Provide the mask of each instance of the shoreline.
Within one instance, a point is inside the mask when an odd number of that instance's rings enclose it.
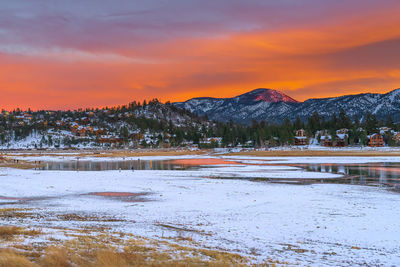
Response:
[[[360,156],[364,157],[387,156],[400,156],[400,148],[382,147],[384,148],[372,148],[368,147],[362,148],[349,148],[333,149],[309,148],[304,149],[296,148],[274,148],[269,150],[229,149],[207,149],[197,150],[175,149],[129,149],[101,150],[94,149],[76,150],[4,150],[0,151],[0,160],[4,157],[11,157],[16,156],[20,157],[37,156],[49,156],[82,157],[94,157],[103,158],[101,157],[114,158],[120,157],[122,158],[129,157],[162,156],[191,156],[195,155],[202,156],[246,156],[269,157],[307,157],[311,156],[322,157]]]

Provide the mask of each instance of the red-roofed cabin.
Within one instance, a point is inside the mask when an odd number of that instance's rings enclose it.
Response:
[[[376,133],[369,136],[368,135],[369,140],[368,141],[368,145],[371,147],[382,147],[384,146],[384,142],[383,137],[379,134]]]

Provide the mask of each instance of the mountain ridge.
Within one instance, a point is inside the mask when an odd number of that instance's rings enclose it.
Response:
[[[304,101],[300,102],[281,92],[273,89],[259,88],[231,98],[219,98],[207,97],[193,98],[183,102],[176,102],[172,105],[188,110],[201,116],[207,115],[210,119],[226,122],[231,120],[235,122],[244,123],[249,123],[253,120],[263,120],[276,123],[281,122],[287,118],[294,121],[297,117],[305,121],[309,116],[316,111],[321,115],[327,118],[331,117],[335,113],[339,113],[343,108],[349,116],[363,118],[367,112],[371,112],[381,119],[391,115],[396,122],[400,122],[400,88],[382,94],[378,93],[364,93],[323,98],[311,98]]]

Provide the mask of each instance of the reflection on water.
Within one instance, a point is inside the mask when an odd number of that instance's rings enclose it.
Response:
[[[75,161],[49,162],[45,162],[43,167],[38,169],[45,170],[84,171],[94,171],[117,170],[185,170],[189,167],[181,164],[174,164],[167,161],[163,161],[159,160],[155,161],[149,160],[135,160],[113,161],[90,161],[79,160]]]
[[[344,178],[323,180],[324,183],[340,183],[364,185],[388,186],[400,188],[400,163],[366,163],[362,164],[290,164],[290,166],[296,166],[302,168],[307,171],[318,172],[325,172],[339,174],[344,174]],[[186,164],[183,162],[163,160],[131,160],[109,161],[98,161],[76,160],[78,161],[45,162],[41,170],[54,170],[77,171],[94,171],[117,170],[197,170],[204,161],[199,161],[199,166],[192,163]]]
[[[345,174],[345,179],[339,179],[332,182],[356,184],[363,185],[377,185],[400,186],[400,163],[367,163],[365,164],[306,164],[298,165],[308,171],[325,172],[341,174]]]

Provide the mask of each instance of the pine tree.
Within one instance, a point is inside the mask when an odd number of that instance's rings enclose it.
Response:
[[[387,118],[386,122],[386,126],[392,129],[394,128],[394,123],[393,119],[391,115],[390,114]]]
[[[340,110],[338,125],[338,128],[343,128],[350,129],[352,124],[350,119],[347,115],[343,109]]]
[[[304,128],[304,125],[298,116],[297,116],[295,121],[294,124],[294,129],[297,130]]]
[[[366,116],[365,125],[366,130],[368,134],[372,134],[375,133],[378,127],[378,121],[375,115],[368,112]]]

